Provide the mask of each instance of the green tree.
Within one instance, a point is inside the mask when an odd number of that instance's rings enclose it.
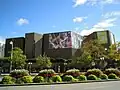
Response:
[[[106,57],[104,58],[108,57],[106,56],[106,52],[104,46],[101,44],[100,43],[98,40],[91,40],[83,44],[82,52],[86,52],[90,54],[90,55],[94,60],[99,59],[102,57]]]
[[[42,70],[45,66],[45,68],[48,68],[52,66],[52,64],[49,57],[48,57],[44,54],[42,57],[41,55],[36,58],[36,62],[40,67]]]
[[[84,52],[80,55],[82,56],[77,57],[73,57],[73,59],[71,63],[74,67],[75,64],[75,66],[79,66],[84,67],[89,66],[92,61],[92,58],[89,53],[85,52]]]
[[[108,56],[109,59],[116,60],[120,60],[120,51],[119,53],[118,49],[120,46],[120,42],[116,43],[112,45],[111,45],[108,51],[109,51]]]
[[[91,66],[92,65],[92,61],[93,62],[96,64],[100,63],[97,61],[100,61],[101,56],[102,57],[106,58],[107,56],[106,55],[105,48],[102,46],[104,45],[102,45],[96,40],[90,40],[90,41],[83,43],[83,45],[81,49],[81,53],[79,57],[73,58],[71,65],[72,64],[77,65],[85,67],[87,66]]]
[[[10,53],[12,54],[12,58],[10,57],[9,56],[9,60],[12,61],[12,65],[13,67],[18,69],[19,67],[19,69],[24,68],[24,67],[26,63],[26,55],[23,55],[23,52],[20,48],[16,47],[14,48],[13,49]]]
[[[108,59],[116,61],[116,66],[119,67],[120,67],[120,53],[117,48],[120,47],[120,42],[112,45],[111,45],[108,51]]]

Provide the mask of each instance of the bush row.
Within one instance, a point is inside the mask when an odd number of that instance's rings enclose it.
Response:
[[[9,76],[5,76],[2,80],[2,84],[10,84],[19,83],[17,84],[22,83],[33,83],[31,82],[35,83],[50,82],[62,82],[62,81],[66,82],[70,81],[74,82],[78,81],[93,80],[100,80],[115,79],[119,79],[120,75],[120,71],[116,69],[110,68],[112,69],[106,69],[103,73],[101,70],[97,69],[91,69],[86,72],[83,74],[82,75],[78,69],[73,69],[66,71],[66,73],[62,75],[56,75],[55,71],[51,69],[49,69],[41,70],[37,76],[33,77],[29,76],[29,74],[27,70],[13,70],[10,74]]]
[[[50,77],[46,78],[48,77],[39,76],[35,76],[33,79],[32,76],[24,76],[18,79],[14,78],[10,76],[7,76],[3,77],[2,82],[2,84],[15,84],[16,82],[16,84],[31,83],[36,83],[51,82],[63,82],[61,81],[66,82],[75,82],[80,81],[95,80],[102,80],[115,79],[119,79],[116,75],[112,73],[113,74],[109,74],[108,77],[106,74],[102,74],[99,79],[97,76],[96,76],[92,74],[88,75],[89,76],[81,75],[75,78],[71,75],[66,75],[63,77],[61,77],[58,75],[53,76],[49,78]]]

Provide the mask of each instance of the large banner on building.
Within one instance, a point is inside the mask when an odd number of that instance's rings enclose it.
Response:
[[[72,48],[74,48],[79,49],[81,46],[82,39],[80,35],[76,33],[72,32]]]
[[[49,34],[49,49],[53,49],[62,48],[72,48],[72,43],[71,36],[71,32],[62,32],[58,33],[53,33]]]
[[[107,32],[103,31],[104,32],[97,32],[97,37],[101,44],[103,44],[108,43]]]

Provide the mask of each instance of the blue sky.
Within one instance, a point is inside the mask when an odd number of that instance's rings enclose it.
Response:
[[[114,33],[117,41],[120,41],[120,35],[119,37],[120,29],[120,0],[0,0],[0,42],[3,42],[4,39],[10,37],[24,36],[25,33],[28,32],[46,33],[50,32],[54,32],[70,30],[80,33],[82,35],[87,35],[95,31],[97,31],[107,29]]]

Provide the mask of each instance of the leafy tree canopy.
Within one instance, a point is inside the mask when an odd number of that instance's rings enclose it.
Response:
[[[41,55],[36,58],[36,62],[41,68],[46,67],[48,68],[51,67],[52,64],[49,57],[48,57],[44,54],[42,57]]]
[[[14,49],[10,52],[12,55],[12,57],[9,57],[9,60],[12,61],[12,64],[14,68],[24,68],[24,66],[26,62],[25,63],[26,59],[26,57],[27,56],[23,55],[23,52],[20,48],[17,47],[13,48]]]

